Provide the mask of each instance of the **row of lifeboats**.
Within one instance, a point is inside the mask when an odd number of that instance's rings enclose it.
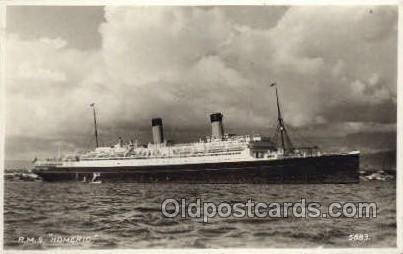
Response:
[[[81,158],[87,159],[92,157],[95,158],[100,158],[123,157],[169,157],[173,156],[175,157],[183,155],[205,155],[226,152],[237,152],[241,151],[245,149],[245,147],[238,146],[236,147],[229,147],[225,148],[221,147],[215,147],[207,149],[196,149],[187,147],[183,148],[154,149],[130,149],[125,152],[101,153],[84,156]]]

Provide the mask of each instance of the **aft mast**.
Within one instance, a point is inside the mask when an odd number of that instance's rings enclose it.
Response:
[[[99,147],[98,136],[97,126],[96,115],[95,103],[91,103],[93,104],[90,104],[90,108],[91,106],[93,110],[94,126],[94,130],[96,145],[97,149]]]
[[[275,87],[276,99],[278,115],[278,122],[275,135],[277,140],[278,133],[279,135],[280,133],[281,142],[281,146],[285,154],[286,153],[290,153],[294,152],[294,148],[290,138],[288,135],[281,112],[280,107],[278,92],[277,84],[276,83],[272,83],[271,85],[270,83],[270,87]]]

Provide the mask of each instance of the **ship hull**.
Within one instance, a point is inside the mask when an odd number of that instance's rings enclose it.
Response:
[[[241,161],[231,162],[207,163],[180,165],[136,166],[112,167],[59,167],[40,169],[34,169],[33,172],[40,176],[44,181],[64,181],[71,180],[75,181],[90,180],[95,172],[99,174],[98,179],[104,182],[114,181],[152,183],[161,182],[188,183],[254,183],[258,184],[273,183],[355,183],[359,182],[359,154],[339,154],[313,157],[291,158],[274,160]]]

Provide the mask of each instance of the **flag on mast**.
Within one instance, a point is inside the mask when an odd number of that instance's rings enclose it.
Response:
[[[91,103],[90,106],[90,107],[94,107],[95,105],[95,103]]]
[[[271,87],[278,85],[274,82],[275,83],[271,83],[270,86]]]

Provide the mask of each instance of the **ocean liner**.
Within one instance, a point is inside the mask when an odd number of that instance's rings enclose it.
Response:
[[[210,115],[211,127],[211,135],[193,143],[172,144],[164,139],[162,118],[155,118],[151,120],[153,141],[147,145],[140,145],[135,141],[124,143],[121,137],[116,145],[104,147],[99,147],[95,105],[91,104],[93,111],[96,149],[88,152],[66,155],[51,159],[34,161],[34,167],[32,171],[46,181],[64,181],[68,180],[95,183],[114,181],[147,182],[204,183],[357,183],[359,179],[359,151],[353,151],[342,153],[326,153],[319,151],[318,147],[298,147],[294,146],[289,136],[281,113],[277,85],[271,84],[275,89],[277,112],[277,127],[274,137],[270,138],[257,135],[241,135],[225,134],[223,126],[223,113],[214,113]]]

